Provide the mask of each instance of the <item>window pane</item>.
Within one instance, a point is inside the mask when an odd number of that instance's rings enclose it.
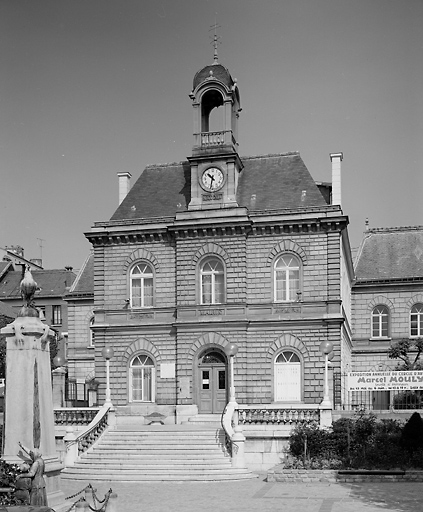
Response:
[[[145,368],[144,369],[143,383],[144,391],[144,401],[151,401],[152,399],[152,369],[148,367],[147,367]]]
[[[212,301],[212,276],[210,275],[203,275],[202,280],[202,303],[205,304],[210,304]]]
[[[215,303],[223,303],[224,301],[224,275],[222,274],[218,274],[216,275],[215,276]]]
[[[142,401],[142,369],[140,368],[134,368],[132,371],[132,396],[133,400],[138,401]]]
[[[144,307],[149,307],[153,306],[153,280],[152,278],[144,279]]]
[[[226,374],[225,370],[219,370],[218,373],[218,388],[219,390],[223,390],[226,389]]]
[[[298,296],[297,293],[299,289],[299,271],[297,270],[290,270],[288,274],[289,288],[289,300],[293,301],[297,300]]]

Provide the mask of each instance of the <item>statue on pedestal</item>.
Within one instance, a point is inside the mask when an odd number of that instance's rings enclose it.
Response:
[[[32,463],[28,472],[18,475],[16,480],[27,478],[31,478],[30,501],[30,505],[37,506],[48,506],[47,499],[46,486],[44,478],[45,464],[40,452],[38,449],[30,450],[19,442],[19,447],[30,456]]]

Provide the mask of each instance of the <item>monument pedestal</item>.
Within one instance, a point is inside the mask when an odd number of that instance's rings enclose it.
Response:
[[[60,511],[60,505],[65,503],[64,495],[60,488],[60,473],[63,468],[56,453],[55,433],[50,360],[49,339],[55,335],[49,327],[41,322],[38,316],[19,316],[14,322],[1,329],[1,333],[6,335],[7,342],[6,349],[6,383],[4,425],[4,448],[3,457],[7,462],[19,464],[30,458],[19,446],[19,442],[31,450],[35,448],[39,449],[45,462],[45,477],[48,502],[48,506]]]

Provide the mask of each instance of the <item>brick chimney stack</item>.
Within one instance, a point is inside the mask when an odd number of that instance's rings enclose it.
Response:
[[[128,193],[130,189],[130,180],[132,176],[129,172],[121,172],[117,173],[119,180],[119,205],[120,205]]]
[[[343,153],[342,152],[338,153],[331,153],[330,157],[332,165],[332,204],[342,206],[341,197],[341,163],[343,159]]]

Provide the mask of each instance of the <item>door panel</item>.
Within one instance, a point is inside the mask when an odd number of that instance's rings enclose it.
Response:
[[[222,412],[227,403],[226,380],[226,372],[225,368],[218,368],[214,367],[213,370],[214,396],[213,411],[214,413]]]
[[[226,370],[224,366],[222,366],[199,367],[199,384],[200,394],[199,413],[217,413],[222,412],[227,402],[227,395]]]

